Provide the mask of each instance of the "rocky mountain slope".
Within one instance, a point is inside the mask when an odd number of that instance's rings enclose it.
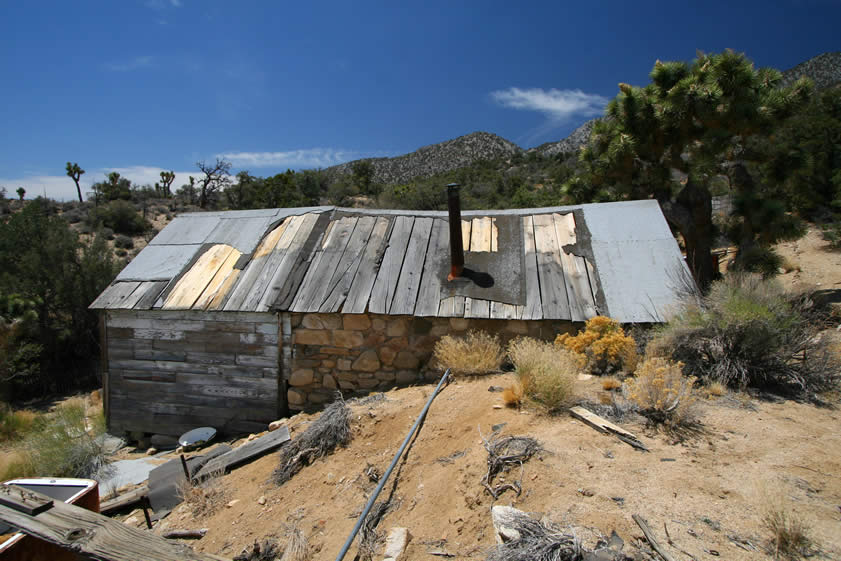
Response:
[[[783,81],[784,85],[789,85],[804,75],[814,81],[816,89],[823,89],[841,84],[841,52],[837,51],[820,54],[783,72]]]
[[[429,176],[467,166],[477,161],[493,159],[514,155],[523,151],[519,146],[499,136],[485,132],[476,132],[437,144],[425,146],[414,152],[392,158],[376,158],[361,160],[370,162],[374,169],[374,181],[384,183],[401,183],[420,176]],[[327,168],[327,171],[339,174],[350,173],[354,161]]]
[[[545,143],[541,145],[527,150],[526,153],[537,153],[544,157],[548,157],[563,153],[577,153],[580,148],[587,143],[591,132],[595,124],[600,119],[596,118],[588,121],[577,128],[567,137],[559,141]]]

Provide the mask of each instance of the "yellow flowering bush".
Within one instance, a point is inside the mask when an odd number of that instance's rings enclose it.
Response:
[[[639,407],[641,413],[652,421],[673,426],[684,424],[692,419],[692,407],[696,399],[692,389],[697,378],[684,376],[682,370],[684,364],[659,357],[651,357],[642,362],[636,370],[634,378],[627,382],[628,398]]]
[[[585,325],[585,330],[574,336],[565,333],[557,336],[555,340],[555,345],[563,347],[586,357],[587,367],[594,375],[610,374],[621,371],[632,372],[636,366],[638,358],[634,339],[626,334],[618,322],[606,316],[596,316],[587,321]]]

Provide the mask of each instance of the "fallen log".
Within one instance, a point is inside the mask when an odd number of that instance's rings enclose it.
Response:
[[[166,531],[162,533],[162,537],[169,539],[200,539],[204,537],[208,531],[207,527],[202,529],[192,530],[185,530],[175,529]]]

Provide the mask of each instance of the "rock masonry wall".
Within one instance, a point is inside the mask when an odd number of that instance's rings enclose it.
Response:
[[[290,409],[299,410],[316,408],[335,399],[335,391],[340,389],[345,396],[362,394],[437,379],[441,372],[428,368],[435,343],[445,334],[463,335],[470,330],[480,330],[499,334],[503,343],[517,336],[528,336],[550,340],[559,333],[576,331],[573,323],[561,321],[534,321],[451,318],[424,318],[367,314],[292,314],[292,359],[287,380],[287,396]]]

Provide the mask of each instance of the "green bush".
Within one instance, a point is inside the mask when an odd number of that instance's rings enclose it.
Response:
[[[94,226],[100,224],[104,227],[112,229],[116,233],[128,235],[136,235],[141,234],[150,227],[150,223],[141,216],[130,202],[122,200],[115,200],[96,208],[89,214],[88,223]]]
[[[830,248],[837,250],[841,249],[841,221],[825,224],[822,228],[822,236],[825,241],[829,242]]]
[[[134,243],[132,238],[128,236],[122,235],[116,236],[116,238],[114,243],[115,247],[123,249],[134,249]]]
[[[808,295],[787,293],[776,283],[751,274],[734,274],[712,284],[709,294],[699,303],[688,303],[676,317],[657,332],[647,349],[648,355],[668,357],[684,363],[688,372],[707,381],[718,381],[730,387],[743,388],[747,386],[770,389],[812,398],[818,393],[837,389],[841,372],[839,359],[826,338],[815,336],[823,323],[823,314]]]

